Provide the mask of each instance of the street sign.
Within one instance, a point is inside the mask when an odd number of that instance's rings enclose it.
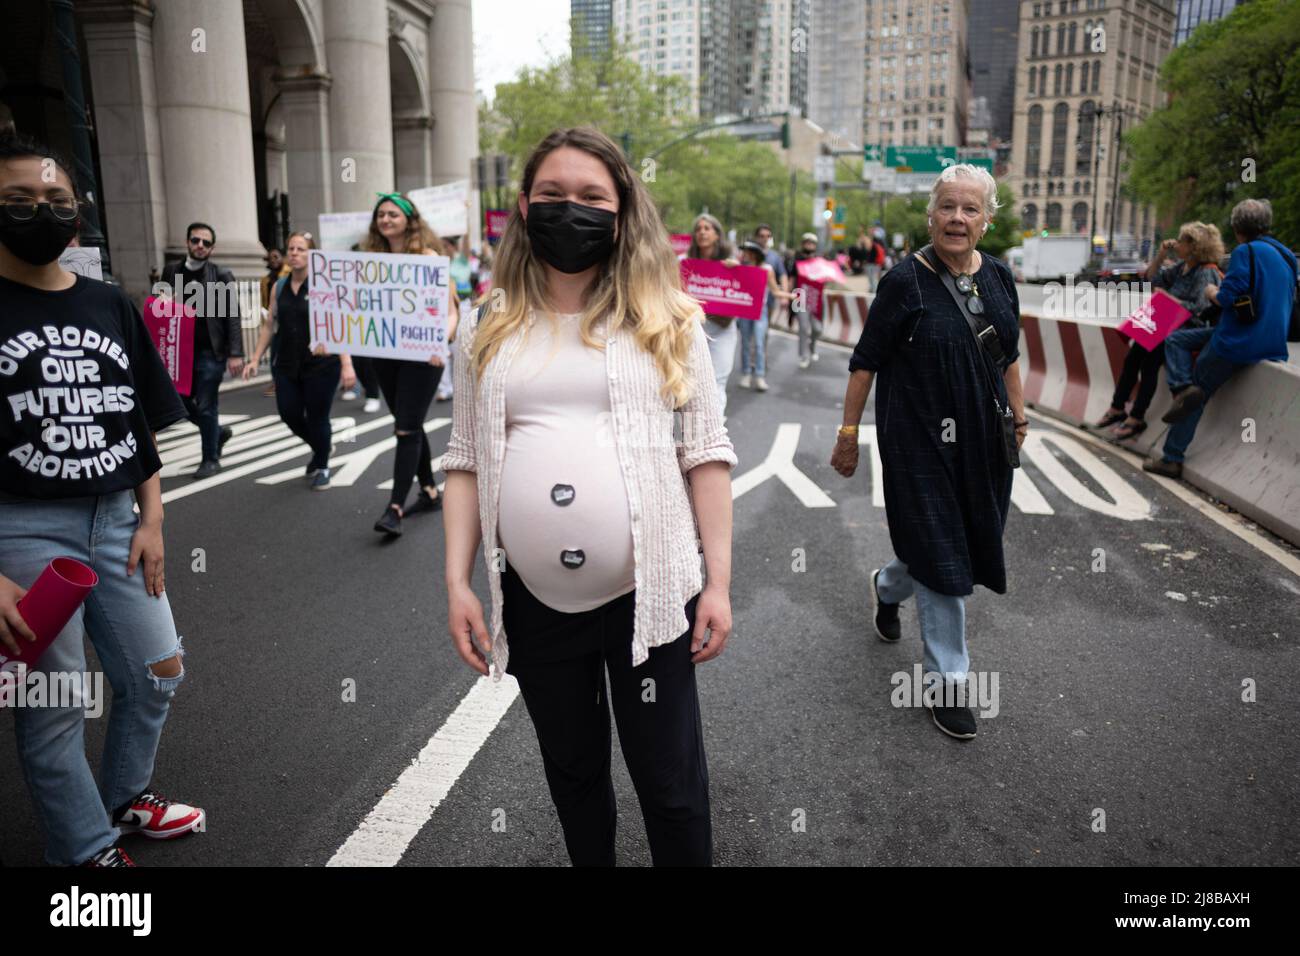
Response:
[[[814,176],[817,184],[832,184],[835,180],[835,156],[819,155],[814,158]]]
[[[995,151],[991,149],[977,148],[964,148],[958,150],[958,162],[972,165],[983,168],[992,174],[994,166]]]
[[[866,163],[880,163],[882,160],[882,147],[879,145],[868,145],[864,147],[864,159]]]
[[[957,148],[953,146],[910,146],[906,147],[888,146],[886,150],[885,165],[905,173],[938,173],[948,166],[957,162]]]

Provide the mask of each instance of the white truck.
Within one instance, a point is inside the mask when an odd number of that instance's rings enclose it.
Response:
[[[1080,235],[1063,235],[1059,236],[1035,237],[1026,238],[1023,243],[1023,270],[1024,280],[1030,282],[1040,282],[1063,279],[1070,274],[1078,275],[1084,272],[1088,265],[1091,253],[1089,237]]]

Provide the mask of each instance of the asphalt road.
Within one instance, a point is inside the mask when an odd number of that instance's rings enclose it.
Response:
[[[998,709],[969,744],[941,736],[923,710],[891,705],[891,676],[921,661],[915,610],[905,604],[903,642],[885,646],[870,633],[866,576],[892,554],[883,508],[873,503],[869,457],[854,479],[843,480],[827,464],[845,381],[847,353],[830,348],[807,372],[796,369],[792,339],[773,334],[769,394],[732,389],[728,424],[737,449],[733,603],[735,630],[725,655],[699,669],[718,864],[1296,864],[1300,856],[1294,809],[1300,802],[1300,754],[1286,682],[1300,667],[1300,577],[1107,449],[1072,459],[1069,443],[1044,442],[1016,479],[1039,490],[1012,508],[1007,530],[1009,594],[978,591],[967,606],[973,670],[998,677]],[[237,424],[223,480],[199,486],[183,475],[165,479],[169,595],[187,650],[187,672],[164,736],[154,782],[163,793],[206,807],[209,831],[169,843],[128,842],[141,865],[323,865],[334,856],[473,688],[478,678],[456,658],[445,632],[441,514],[412,516],[402,539],[385,544],[370,528],[385,504],[392,449],[370,453],[392,430],[354,403],[334,406],[357,424],[335,456],[354,455],[336,488],[313,494],[296,477],[308,455],[275,439],[273,402],[256,387],[223,393],[222,412]],[[530,720],[516,698],[431,815],[414,811],[401,865],[567,864]],[[8,865],[40,863],[42,846],[8,729],[0,731],[0,855]],[[649,863],[637,802],[621,760],[615,756],[622,864]],[[807,485],[743,477],[767,458],[782,426]],[[172,470],[187,466],[184,435],[167,439]],[[88,746],[97,763],[105,721],[87,721]],[[1036,422],[1035,437],[1079,433]],[[446,424],[430,432],[435,453],[446,447]],[[1243,681],[1254,681],[1256,700],[1243,702]],[[438,403],[429,415],[449,419],[450,404]]]

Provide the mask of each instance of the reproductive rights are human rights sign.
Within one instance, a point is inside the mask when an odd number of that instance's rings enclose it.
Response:
[[[438,256],[315,250],[309,251],[309,329],[312,348],[322,344],[329,353],[427,362],[434,355],[445,360],[449,353],[447,336],[450,301],[448,257]]]

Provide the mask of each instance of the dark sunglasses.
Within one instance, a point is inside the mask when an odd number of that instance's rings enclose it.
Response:
[[[214,240],[209,240],[198,237],[190,237],[189,242],[192,244],[197,244],[207,248],[214,246]]]
[[[965,273],[955,276],[955,284],[960,293],[967,296],[966,305],[971,314],[978,315],[984,313],[984,306],[977,287],[971,275]]]
[[[64,198],[57,198],[49,202],[38,203],[28,200],[24,200],[0,202],[0,206],[12,221],[19,222],[31,221],[36,216],[40,206],[48,206],[55,218],[65,221],[70,221],[76,219],[79,212],[80,202],[71,196]]]

